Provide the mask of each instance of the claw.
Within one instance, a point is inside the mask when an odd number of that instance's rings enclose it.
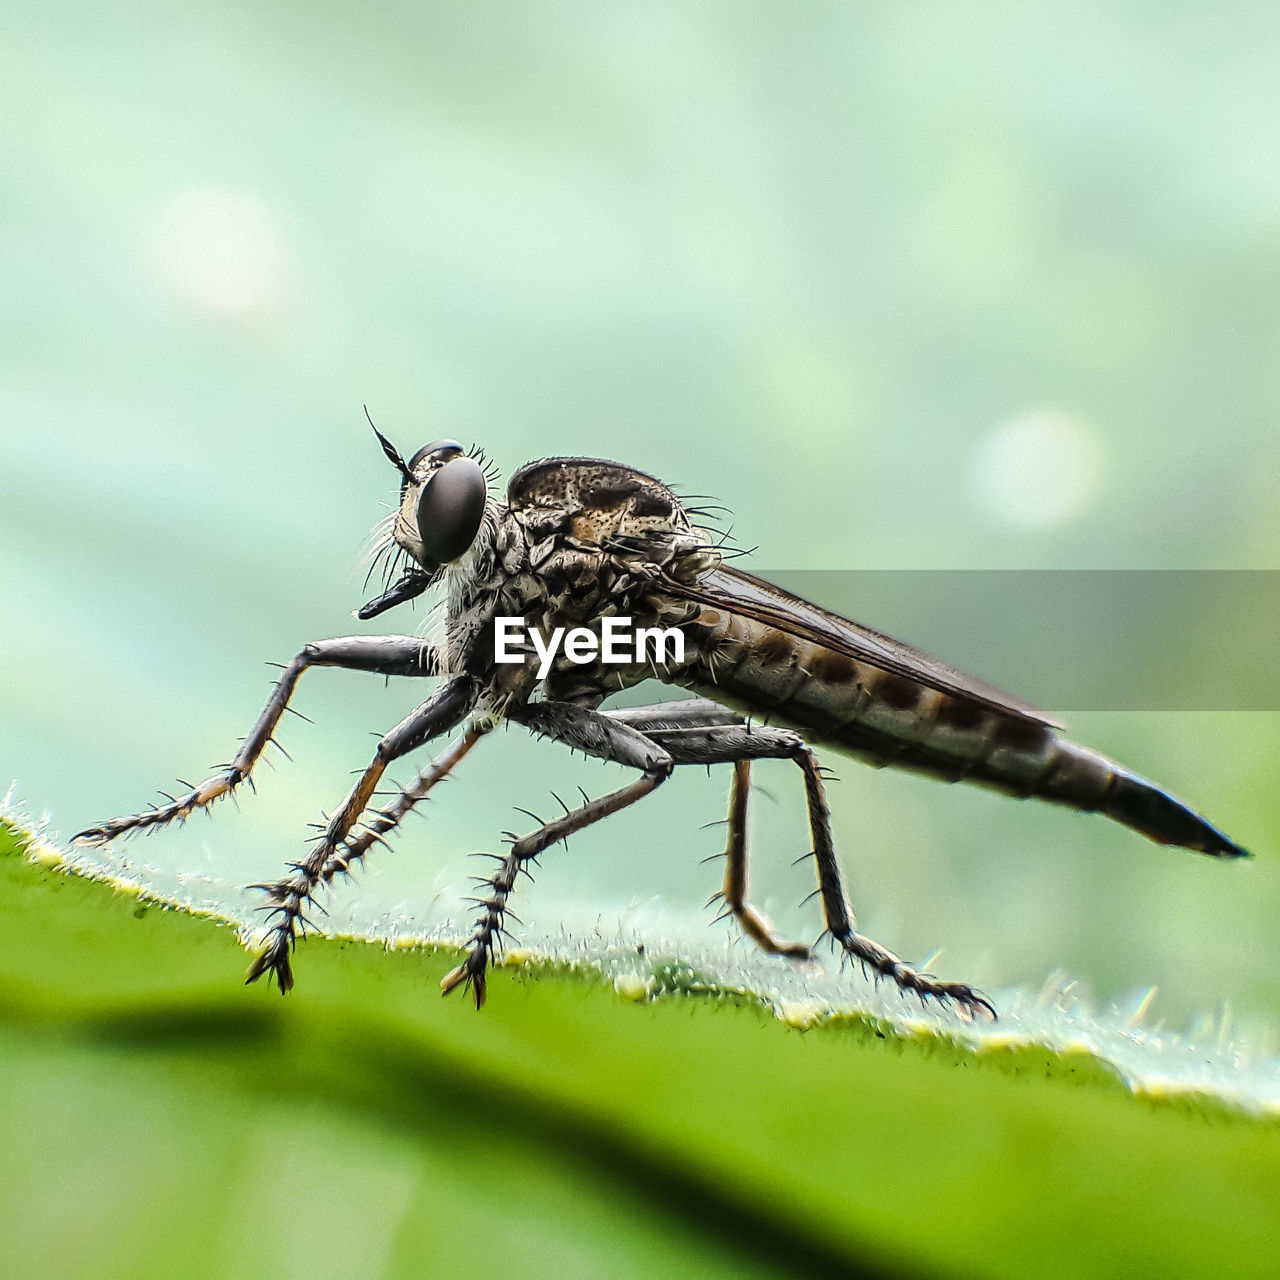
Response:
[[[269,983],[273,977],[282,995],[286,994],[294,985],[292,972],[287,950],[277,944],[267,945],[255,958],[246,974],[245,985],[252,984],[266,973]]]
[[[459,965],[449,972],[440,982],[442,994],[447,995],[467,979],[467,973],[465,965]]]
[[[965,994],[957,994],[948,996],[955,1001],[957,1010],[961,1017],[970,1022],[974,1021],[979,1014],[993,1021],[998,1021],[998,1015],[993,1005],[984,997],[978,993],[966,988]]]
[[[451,971],[441,981],[442,994],[447,995],[460,985],[471,989],[477,1010],[483,1007],[486,997],[486,986],[483,963],[477,973],[471,970],[472,956]]]

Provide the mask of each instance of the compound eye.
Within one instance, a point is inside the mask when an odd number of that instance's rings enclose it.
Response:
[[[420,537],[425,553],[438,564],[445,564],[462,556],[472,544],[482,522],[487,496],[487,484],[482,468],[474,459],[463,456],[441,466],[425,484],[418,499],[417,516]]]
[[[446,439],[433,442],[419,449],[411,458],[408,465],[411,472],[416,470],[418,466],[423,460],[434,457],[438,461],[442,462],[450,460],[464,453],[463,445],[455,441]]]

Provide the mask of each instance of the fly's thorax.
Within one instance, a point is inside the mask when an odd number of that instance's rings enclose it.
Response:
[[[514,477],[506,505],[496,506],[475,546],[447,572],[446,656],[451,669],[471,673],[493,692],[495,704],[530,695],[544,680],[548,696],[586,702],[653,676],[668,678],[683,658],[684,640],[657,639],[689,623],[699,608],[664,589],[664,581],[691,581],[719,563],[720,555],[705,532],[692,526],[676,496],[654,479],[612,464],[575,460],[550,460]],[[609,637],[607,619],[626,619],[628,632],[641,638],[643,646],[620,658],[617,642]],[[507,621],[526,637],[514,655]],[[586,635],[596,638],[592,654],[584,657],[581,645]]]
[[[676,683],[690,663],[693,648],[688,639],[687,626],[697,609],[679,600],[663,600],[656,608],[650,596],[615,603],[603,614],[586,620],[571,631],[566,630],[565,645],[559,652],[547,677],[547,696],[558,700],[590,702],[653,678]],[[576,633],[580,644],[579,655],[586,649],[586,660],[570,652],[570,638]],[[594,637],[594,642],[584,642],[584,633]]]
[[[581,576],[584,587],[607,569],[624,578],[630,573],[655,576],[663,573],[688,583],[718,564],[721,558],[708,532],[695,526],[679,497],[667,485],[642,471],[604,460],[584,458],[554,458],[528,464],[512,476],[508,491],[510,517],[523,528],[529,545],[530,567],[539,572],[568,577]]]

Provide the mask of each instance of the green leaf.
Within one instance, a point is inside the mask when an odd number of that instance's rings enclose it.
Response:
[[[458,959],[449,948],[392,949],[356,940],[309,939],[299,948],[291,997],[240,984],[247,959],[232,927],[75,874],[27,833],[0,825],[0,1206],[5,1274],[53,1276],[399,1276],[512,1273],[527,1276],[740,1276],[850,1272],[1014,1276],[1271,1274],[1280,1199],[1278,1126],[1213,1103],[1163,1105],[1134,1096],[1106,1066],[1025,1045],[980,1054],[936,1036],[900,1036],[873,1019],[838,1019],[802,1034],[752,1002],[684,982],[685,992],[628,1000],[597,977],[550,964],[499,968],[484,1012],[437,996],[439,979]]]

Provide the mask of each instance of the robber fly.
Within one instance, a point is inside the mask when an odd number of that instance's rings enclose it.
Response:
[[[285,993],[292,985],[291,955],[316,893],[384,839],[485,734],[504,721],[637,772],[634,781],[513,839],[474,899],[479,910],[463,962],[442,980],[445,993],[463,984],[482,1005],[488,965],[502,943],[508,902],[519,872],[553,843],[646,797],[682,765],[732,764],[723,908],[765,952],[805,961],[812,948],[783,939],[747,896],[746,824],[752,761],[769,758],[793,760],[802,774],[825,932],[843,953],[909,993],[951,1004],[963,1017],[995,1010],[974,988],[911,967],[856,929],[833,843],[824,777],[812,746],[825,744],[867,761],[1104,814],[1155,840],[1227,859],[1247,852],[1175,798],[1106,757],[1061,736],[1056,722],[1034,707],[908,646],[821,608],[734,567],[715,536],[693,522],[699,515],[658,479],[620,463],[590,458],[549,458],[520,467],[498,498],[482,454],[449,440],[433,442],[406,459],[375,427],[382,450],[400,475],[400,503],[383,528],[389,586],[356,614],[368,620],[439,585],[445,594],[443,640],[435,644],[414,635],[350,636],[307,644],[285,669],[262,714],[231,763],[172,802],[89,829],[76,838],[93,843],[185,818],[247,782],[308,667],[334,666],[392,676],[445,678],[443,686],[380,740],[373,759],[303,858],[265,891],[272,922],[246,981],[266,975]],[[553,662],[496,660],[495,620],[519,619],[544,637],[565,626],[596,631],[620,616],[637,626],[678,631],[685,641],[679,657],[581,660],[560,652]],[[390,764],[453,729],[460,733],[447,749],[383,807],[370,803]],[[652,706],[601,709],[607,697],[653,676],[697,696]]]

